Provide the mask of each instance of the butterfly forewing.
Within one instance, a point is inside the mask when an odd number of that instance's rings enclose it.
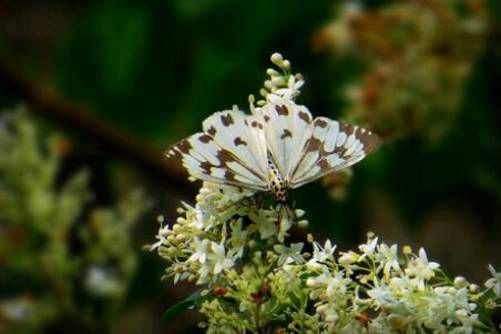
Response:
[[[247,115],[241,111],[236,110],[234,111],[224,111],[215,113],[203,122],[203,130],[214,138],[217,145],[233,154],[241,164],[245,168],[265,182],[267,181],[267,171],[266,142],[264,136],[264,131],[262,121],[254,116]]]
[[[265,145],[263,133],[261,141],[255,131],[250,129],[245,114],[233,111],[215,113],[204,122],[204,132],[193,135],[173,146],[166,155],[171,156],[177,152],[181,155],[183,165],[192,176],[206,181],[244,187],[250,189],[264,191],[268,189],[267,177],[264,173],[263,155],[258,152],[265,150],[257,145]]]
[[[282,176],[287,179],[293,169],[297,164],[300,158],[301,149],[311,134],[310,125],[312,117],[307,108],[282,100],[278,100],[273,103],[271,103],[261,109],[260,113],[262,113],[265,126],[266,139],[269,152]]]

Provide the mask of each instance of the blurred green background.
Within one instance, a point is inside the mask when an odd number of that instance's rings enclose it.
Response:
[[[200,129],[202,120],[217,110],[229,109],[234,103],[247,110],[247,95],[258,93],[270,65],[269,56],[277,50],[292,62],[293,70],[303,74],[307,83],[297,102],[307,105],[313,114],[343,119],[374,128],[385,139],[380,149],[354,169],[352,177],[344,174],[303,187],[292,194],[296,207],[306,209],[310,232],[335,240],[343,250],[364,239],[366,231],[373,231],[389,242],[422,246],[451,274],[461,274],[479,282],[488,276],[486,264],[501,265],[501,68],[500,1],[417,1],[300,1],[162,0],[40,1],[0,0],[0,118],[0,145],[7,154],[0,162],[0,252],[0,331],[11,333],[79,332],[112,333],[196,333],[196,316],[188,313],[172,324],[160,324],[162,311],[189,293],[190,287],[161,282],[162,264],[155,254],[143,251],[141,246],[153,242],[158,226],[156,215],[164,214],[167,222],[174,222],[179,201],[193,202],[195,191],[178,169],[162,163],[162,149]],[[49,198],[44,218],[24,204],[29,197],[36,205]],[[104,292],[92,290],[92,278],[111,287]],[[26,110],[12,118],[12,110],[22,103]],[[89,112],[91,120],[77,116]],[[391,6],[403,6],[391,14]]]

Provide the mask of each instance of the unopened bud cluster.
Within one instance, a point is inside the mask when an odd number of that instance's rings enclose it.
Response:
[[[295,74],[291,73],[291,64],[289,60],[283,58],[283,56],[279,53],[274,53],[271,57],[271,62],[278,67],[278,70],[271,68],[267,69],[268,79],[264,81],[264,87],[260,90],[260,94],[263,99],[256,102],[257,106],[261,107],[267,103],[267,102],[277,98],[292,100],[300,94],[300,89],[304,84],[304,79],[302,75],[298,73]],[[253,102],[254,104],[254,96],[249,96],[249,101],[251,104],[251,109],[254,109]]]

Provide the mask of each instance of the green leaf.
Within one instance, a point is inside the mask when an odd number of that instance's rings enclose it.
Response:
[[[197,290],[185,299],[182,301],[172,306],[166,310],[161,319],[161,323],[165,323],[186,310],[191,309],[201,304],[206,297],[201,295],[201,290]]]

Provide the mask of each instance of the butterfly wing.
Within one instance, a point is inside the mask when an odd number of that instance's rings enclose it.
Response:
[[[177,154],[181,155],[183,165],[192,176],[205,181],[243,187],[254,190],[263,191],[268,189],[266,162],[266,144],[264,140],[264,132],[262,122],[255,116],[249,116],[239,111],[225,111],[215,113],[203,122],[203,131],[193,135],[173,146],[167,153],[169,157]]]
[[[298,162],[300,158],[301,149],[305,144],[311,134],[311,125],[312,117],[307,108],[276,97],[273,101],[265,106],[260,110],[260,114],[262,115],[265,127],[265,133],[267,145],[270,155],[283,178],[287,179]]]
[[[311,124],[311,135],[306,141],[299,155],[300,157],[297,164],[293,169],[290,178],[289,187],[296,188],[313,181],[329,173],[337,171],[357,163],[373,150],[378,141],[378,136],[368,130],[349,124],[343,123],[323,117],[317,117]]]

